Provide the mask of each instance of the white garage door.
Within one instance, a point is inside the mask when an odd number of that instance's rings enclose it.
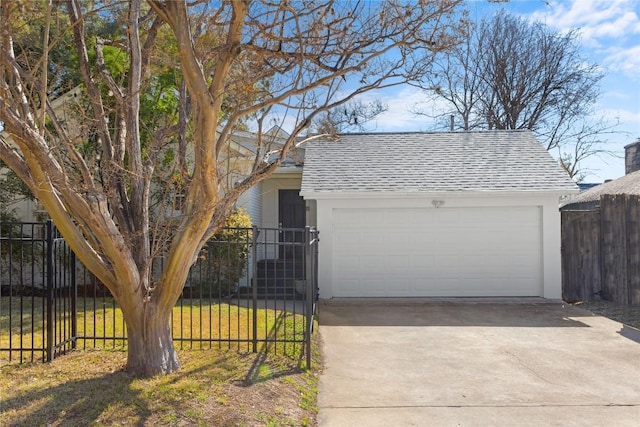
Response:
[[[334,223],[333,280],[333,297],[371,297],[386,296],[397,297],[420,296],[538,296],[542,294],[541,229],[540,209],[536,207],[396,209],[334,209],[333,214]]]

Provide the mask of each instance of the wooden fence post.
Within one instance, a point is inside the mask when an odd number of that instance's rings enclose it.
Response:
[[[598,210],[591,210],[577,211],[561,211],[562,255],[562,295],[564,300],[569,302],[594,300],[601,292],[602,285],[601,278],[600,233],[600,214]]]

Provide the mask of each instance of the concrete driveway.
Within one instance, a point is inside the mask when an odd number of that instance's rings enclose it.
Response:
[[[570,306],[541,299],[467,300],[434,300],[372,299],[368,300],[329,300],[319,306],[320,332],[325,360],[320,382],[318,422],[321,426],[640,426],[640,332],[610,320]]]

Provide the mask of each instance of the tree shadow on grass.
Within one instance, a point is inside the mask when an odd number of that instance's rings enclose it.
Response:
[[[228,371],[228,376],[233,375],[234,368],[231,356],[219,354],[197,366],[184,368],[176,373],[147,379],[137,378],[123,370],[103,374],[98,374],[91,378],[76,380],[57,379],[67,374],[63,371],[52,373],[44,370],[36,376],[52,377],[51,382],[62,382],[48,387],[41,387],[19,392],[9,398],[3,397],[0,407],[0,424],[10,426],[33,426],[37,425],[78,426],[116,422],[136,426],[148,426],[151,418],[157,420],[158,416],[179,417],[184,411],[186,392],[194,389],[198,390],[206,388],[203,377],[221,377],[222,381],[226,380],[224,370]],[[200,378],[194,384],[182,381],[190,377]],[[2,376],[10,377],[11,373]],[[25,381],[30,377],[26,374]]]
[[[49,425],[53,424],[62,426],[69,425],[82,425],[88,421],[94,422],[109,408],[121,406],[132,412],[126,415],[132,425],[143,426],[151,413],[146,401],[140,397],[140,391],[132,390],[130,386],[134,378],[124,371],[120,371],[93,378],[73,381],[69,381],[50,387],[26,391],[8,399],[3,399],[1,409],[5,414],[14,410],[20,411],[26,409],[25,413],[14,416],[8,425],[17,426]]]
[[[299,360],[296,366],[289,364],[278,364],[270,363],[269,358],[269,354],[276,354],[275,347],[279,344],[275,342],[279,331],[284,330],[288,314],[280,310],[267,336],[267,341],[262,345],[248,371],[241,385],[246,387],[258,383],[285,376],[297,374],[303,371],[301,367],[304,352],[300,351],[298,355]],[[302,346],[302,343],[289,343],[291,346],[296,345]]]
[[[304,371],[300,367],[296,366],[271,363],[268,356],[268,350],[264,348],[259,352],[257,353],[243,380],[240,384],[244,387],[248,387],[255,384],[286,376],[298,374]]]
[[[287,351],[280,343],[273,342],[282,332],[288,320],[287,314],[281,311],[269,331],[268,337],[272,342],[262,343],[258,353],[243,355],[214,351],[210,354],[191,358],[180,371],[151,379],[138,379],[123,370],[102,374],[100,366],[90,366],[106,360],[98,351],[92,359],[81,354],[63,356],[79,358],[50,370],[44,368],[35,374],[29,367],[12,369],[2,373],[4,378],[13,378],[23,384],[33,378],[39,385],[15,391],[9,399],[4,396],[0,406],[0,424],[11,426],[55,425],[61,426],[121,423],[138,426],[165,420],[172,422],[182,418],[189,408],[199,408],[215,383],[234,383],[243,387],[247,387],[282,377],[301,373],[303,351],[294,353],[300,360],[289,359],[285,357],[271,357],[274,353],[284,356]],[[105,362],[105,370],[114,368],[112,363]]]

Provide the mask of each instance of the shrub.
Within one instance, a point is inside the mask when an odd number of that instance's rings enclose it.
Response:
[[[185,291],[185,295],[194,298],[218,298],[228,296],[236,292],[239,280],[244,276],[251,244],[251,218],[240,208],[239,208],[230,215],[225,224],[225,228],[212,238],[202,249],[198,260],[191,271],[191,278]]]

